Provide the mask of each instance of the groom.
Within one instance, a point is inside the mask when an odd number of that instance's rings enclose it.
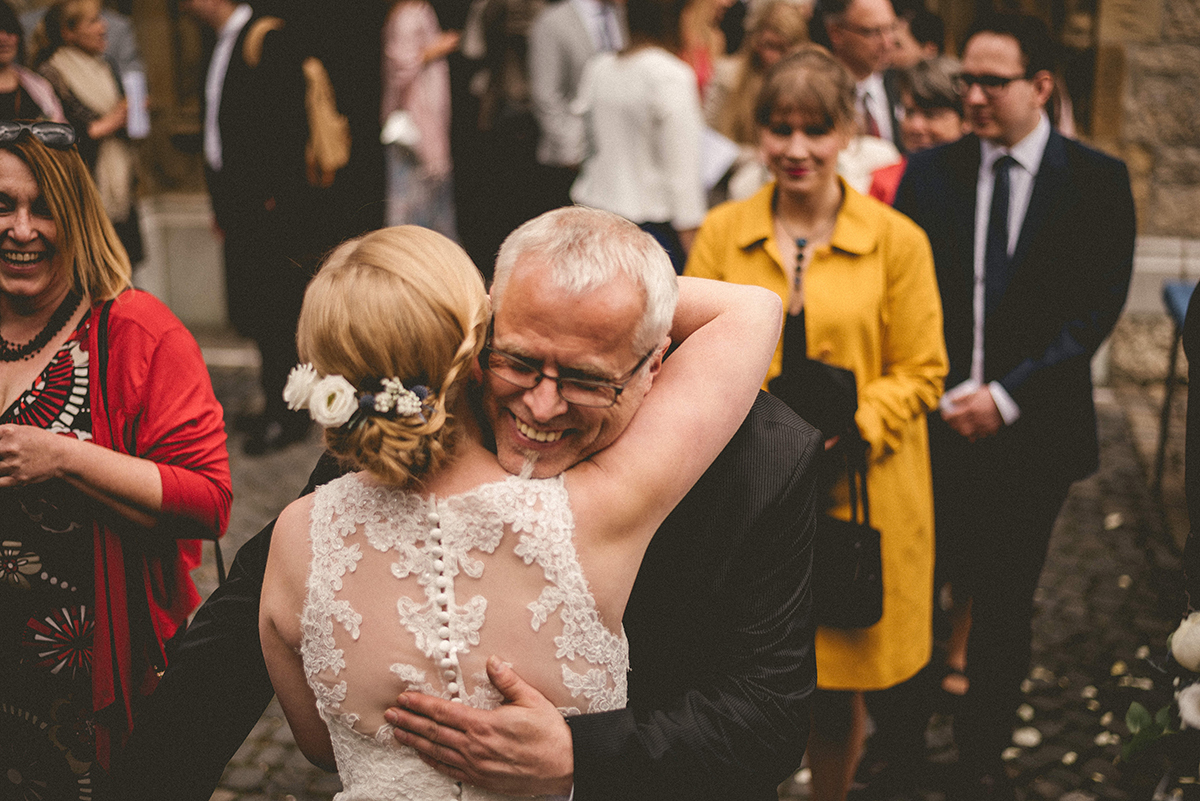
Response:
[[[775,801],[777,784],[799,765],[807,738],[810,694],[815,684],[809,590],[817,433],[776,400],[762,393],[730,444],[660,528],[644,556],[623,620],[630,644],[629,705],[626,709],[564,718],[509,669],[492,674],[511,703],[490,712],[426,705],[405,693],[405,709],[390,713],[413,734],[398,730],[398,738],[429,754],[446,771],[465,781],[510,794],[574,794],[574,799],[703,799]],[[226,765],[273,695],[257,640],[257,604],[271,531],[270,525],[240,550],[227,580],[199,610],[133,734],[121,774],[125,799],[208,799]],[[537,475],[553,475],[603,449],[622,434],[642,395],[634,392],[607,410],[584,409],[557,402],[542,406],[558,378],[593,375],[586,364],[555,364],[555,337],[601,338],[601,333],[581,331],[565,315],[529,321],[522,315],[526,298],[540,290],[526,275],[535,264],[556,258],[603,259],[604,252],[572,253],[579,233],[603,224],[593,211],[571,207],[550,213],[561,236],[557,248],[521,249],[519,228],[501,248],[493,291],[495,346],[516,349],[546,374],[532,390],[519,390],[485,374],[483,407],[503,465],[518,470],[531,450],[537,452]],[[307,489],[336,475],[336,467],[323,458]],[[635,331],[627,331],[628,342],[632,365]],[[626,376],[600,376],[616,384]]]

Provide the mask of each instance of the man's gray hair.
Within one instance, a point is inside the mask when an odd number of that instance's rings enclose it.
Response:
[[[678,296],[677,278],[667,254],[654,238],[626,219],[611,213],[581,206],[572,206],[551,211],[523,224],[507,237],[500,248],[495,266],[492,294],[493,315],[498,313],[511,272],[517,261],[524,256],[537,256],[550,268],[553,285],[574,294],[583,294],[608,284],[622,274],[634,280],[643,290],[646,308],[633,345],[638,352],[648,352],[666,337],[671,327]]]

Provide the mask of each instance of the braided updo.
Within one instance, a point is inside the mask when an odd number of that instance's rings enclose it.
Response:
[[[452,444],[455,426],[447,410],[458,399],[486,335],[488,303],[482,278],[467,254],[456,244],[438,233],[415,226],[399,226],[375,231],[341,244],[329,256],[306,290],[297,332],[298,354],[322,375],[341,375],[361,391],[366,383],[389,377],[401,378],[406,388],[418,383],[430,388],[424,415],[397,416],[366,414],[354,423],[325,430],[326,446],[340,459],[398,487],[439,467]]]

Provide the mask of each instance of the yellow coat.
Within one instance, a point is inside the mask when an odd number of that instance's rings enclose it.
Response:
[[[925,233],[904,215],[843,185],[844,199],[829,245],[818,248],[805,272],[805,317],[809,357],[854,371],[858,388],[857,426],[870,448],[868,479],[872,523],[881,533],[884,591],[883,617],[874,627],[862,630],[817,629],[818,686],[831,690],[866,690],[887,688],[914,675],[931,657],[933,583],[933,508],[926,413],[937,405],[948,365],[943,337],[942,314],[930,247]],[[745,200],[727,203],[713,209],[702,224],[690,253],[685,274],[765,287],[777,292],[787,309],[790,289],[776,243],[771,210],[774,183]],[[844,477],[830,499],[832,514],[844,518],[850,516]],[[782,339],[766,378],[777,376],[782,366]]]

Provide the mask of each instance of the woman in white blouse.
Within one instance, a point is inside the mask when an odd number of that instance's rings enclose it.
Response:
[[[681,273],[689,244],[707,210],[700,166],[701,134],[704,124],[696,78],[691,68],[677,56],[680,14],[684,0],[628,0],[626,7],[630,45],[618,53],[599,53],[585,67],[574,110],[583,116],[587,134],[587,155],[571,191],[571,198],[578,203],[616,213],[632,221],[654,236],[670,254],[677,273]]]

